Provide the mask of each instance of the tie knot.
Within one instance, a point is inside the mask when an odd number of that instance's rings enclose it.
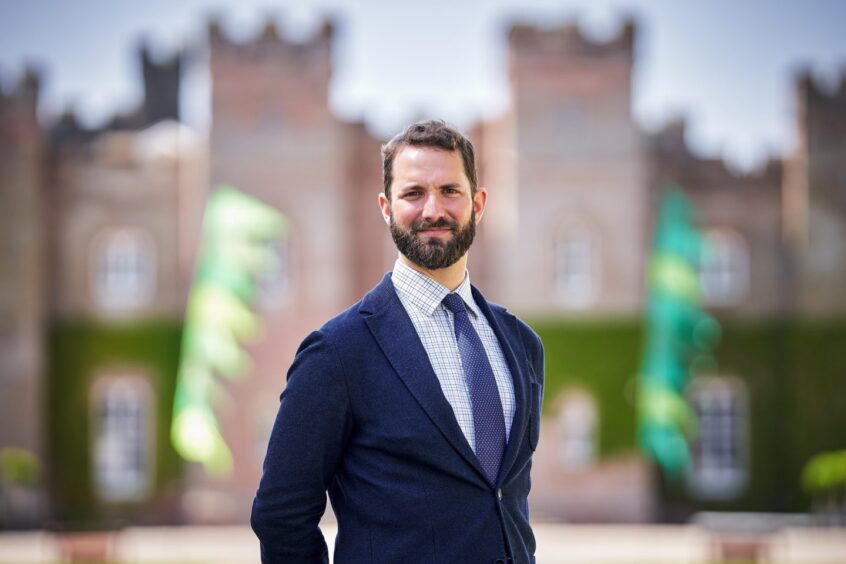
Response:
[[[454,293],[448,293],[444,298],[442,302],[446,308],[450,310],[453,314],[457,314],[462,313],[466,314],[466,310],[464,302],[462,298],[458,294]]]

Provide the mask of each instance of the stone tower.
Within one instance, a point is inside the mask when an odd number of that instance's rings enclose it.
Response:
[[[835,88],[825,89],[808,74],[798,80],[796,93],[799,141],[796,151],[787,159],[785,179],[785,211],[790,239],[796,255],[798,313],[804,317],[831,317],[846,313],[846,301],[843,297],[843,289],[846,282],[846,74]]]
[[[384,268],[382,248],[384,228],[375,202],[379,190],[379,145],[361,124],[343,123],[332,114],[328,104],[333,26],[327,22],[306,42],[293,42],[281,36],[270,22],[256,38],[245,42],[230,41],[215,22],[209,29],[212,100],[210,146],[210,186],[230,185],[282,211],[289,223],[288,236],[279,250],[280,269],[263,283],[257,306],[265,325],[262,340],[249,346],[254,365],[247,384],[228,387],[235,402],[218,410],[223,433],[236,461],[234,476],[226,483],[207,481],[198,474],[194,488],[206,498],[221,500],[215,510],[193,515],[196,520],[213,519],[225,514],[238,521],[246,516],[258,480],[271,424],[278,408],[278,398],[297,345],[313,329],[346,308],[377,282]]]
[[[143,127],[165,120],[179,120],[179,105],[181,74],[183,61],[182,56],[178,53],[163,61],[154,61],[148,48],[145,44],[140,51],[144,89],[143,114]]]
[[[176,501],[170,490],[177,470],[168,437],[169,415],[179,354],[179,339],[188,286],[183,260],[190,254],[184,235],[187,205],[205,182],[202,167],[206,165],[204,140],[174,118],[178,117],[179,56],[161,65],[141,52],[145,98],[134,111],[114,117],[107,125],[93,129],[82,128],[70,111],[49,128],[50,141],[45,219],[40,226],[48,241],[48,285],[44,299],[48,303],[50,355],[47,396],[53,519],[73,523],[109,518],[131,519],[162,519],[175,513]]]
[[[646,223],[645,143],[631,116],[631,82],[635,25],[627,21],[616,38],[600,43],[586,39],[576,25],[549,30],[517,25],[510,30],[508,48],[512,103],[510,114],[494,127],[485,147],[490,186],[502,194],[491,207],[488,227],[503,258],[489,266],[492,280],[497,281],[496,294],[517,311],[531,313],[591,313],[636,314],[641,302]]]
[[[36,115],[39,92],[39,78],[33,70],[27,70],[17,84],[7,92],[0,91],[0,258],[0,388],[0,449],[10,447],[26,450],[44,463],[44,352],[43,340],[45,316],[44,289],[45,277],[43,216],[44,212],[43,190],[45,157],[43,136]],[[0,527],[32,525],[43,515],[44,505],[36,490],[13,488],[0,490],[0,501],[6,510],[0,518]]]

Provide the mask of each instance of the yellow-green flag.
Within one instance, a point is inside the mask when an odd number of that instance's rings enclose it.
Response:
[[[214,410],[215,400],[223,394],[217,377],[238,378],[250,368],[250,359],[242,348],[242,343],[257,334],[259,320],[251,308],[256,292],[257,278],[276,266],[277,257],[271,246],[286,238],[287,221],[281,213],[267,205],[230,187],[217,188],[208,200],[203,221],[203,234],[199,259],[188,302],[175,395],[171,440],[177,452],[187,460],[202,463],[209,473],[215,475],[229,475],[233,466],[231,453],[222,436]]]

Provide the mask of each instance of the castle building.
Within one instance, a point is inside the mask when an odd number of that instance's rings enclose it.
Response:
[[[44,339],[46,308],[44,301],[46,277],[45,237],[42,220],[44,203],[41,187],[45,176],[45,136],[37,121],[36,108],[39,90],[39,81],[35,72],[29,69],[16,87],[7,92],[0,93],[0,213],[0,343],[0,447],[15,446],[43,460],[46,450],[43,440],[46,431],[40,403],[45,392],[44,374],[46,349]],[[4,486],[5,495],[18,521],[26,524],[37,522],[44,501],[37,491]]]
[[[634,24],[626,23],[618,37],[606,43],[592,43],[574,26],[546,31],[519,25],[510,30],[508,46],[512,106],[500,121],[497,142],[486,142],[485,179],[491,190],[492,230],[497,230],[496,261],[490,260],[495,298],[526,314],[634,315],[642,306],[649,202],[646,176],[648,159],[645,135],[638,129],[631,116],[631,79],[633,60]]]
[[[206,139],[178,121],[182,58],[155,62],[145,49],[140,53],[145,97],[138,109],[92,131],[79,126],[70,112],[45,130],[35,118],[39,82],[32,73],[0,98],[1,289],[0,447],[18,447],[42,461],[41,487],[2,481],[3,527],[58,522],[67,527],[111,526],[123,522],[246,522],[285,375],[297,346],[309,331],[352,304],[390,269],[396,254],[375,202],[382,187],[379,144],[362,123],[343,122],[328,109],[334,27],[328,23],[303,43],[288,41],[270,23],[253,40],[233,42],[214,21],[208,28],[212,126]],[[543,436],[536,458],[531,502],[535,515],[578,521],[645,521],[688,514],[698,509],[801,510],[806,506],[796,477],[810,454],[846,443],[844,410],[830,407],[846,390],[836,377],[846,302],[839,288],[846,280],[845,87],[828,94],[807,76],[797,83],[799,148],[751,174],[735,174],[720,161],[696,156],[685,145],[683,121],[647,133],[632,119],[631,104],[636,25],[626,21],[615,38],[591,41],[572,25],[550,30],[515,24],[507,35],[511,104],[505,114],[468,130],[478,150],[479,179],[492,195],[471,256],[472,280],[490,297],[530,321],[544,339],[547,357]],[[262,338],[246,345],[253,366],[244,380],[222,382],[217,415],[235,460],[234,474],[222,480],[178,459],[168,438],[184,311],[200,242],[202,210],[210,189],[228,184],[277,208],[288,219],[289,234],[277,249],[280,266],[271,278],[263,281],[256,307],[263,320]],[[695,378],[689,398],[701,421],[692,468],[682,486],[661,491],[636,445],[635,392],[653,222],[660,186],[670,180],[694,202],[709,249],[700,273],[705,302],[725,325],[718,366]],[[767,470],[776,464],[786,470],[777,476]]]

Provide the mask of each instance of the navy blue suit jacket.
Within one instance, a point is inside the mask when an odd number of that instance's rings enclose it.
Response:
[[[509,556],[518,564],[534,562],[535,540],[530,527],[528,506],[531,460],[538,438],[543,379],[543,350],[537,334],[503,308],[487,302],[474,287],[473,295],[497,336],[513,378],[516,409],[498,480],[492,487],[461,430],[408,315],[398,297],[389,274],[358,303],[304,339],[291,366],[268,447],[262,478],[253,505],[251,524],[260,541],[263,562],[284,563],[327,562],[327,546],[318,527],[328,492],[338,523],[335,551],[335,564],[362,563],[495,563]]]

